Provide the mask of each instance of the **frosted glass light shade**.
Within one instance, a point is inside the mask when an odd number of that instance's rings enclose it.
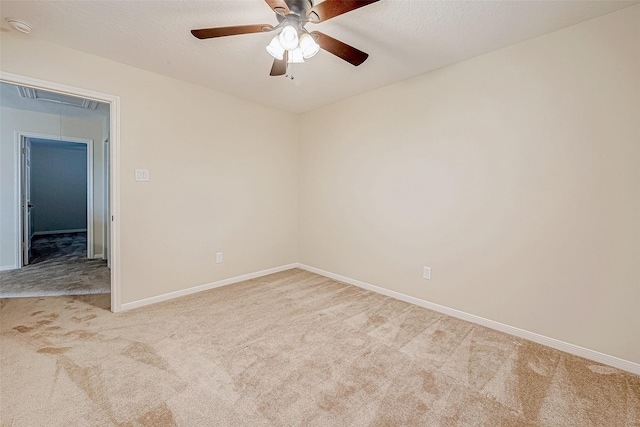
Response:
[[[279,41],[281,46],[288,51],[292,51],[298,47],[298,37],[297,30],[291,25],[287,25],[282,31],[279,36]]]
[[[289,52],[288,57],[288,63],[292,64],[293,63],[303,63],[304,59],[302,49],[298,47],[298,48],[295,49]]]
[[[283,58],[284,52],[285,50],[281,45],[279,41],[279,36],[275,36],[270,43],[266,48],[266,49],[270,55],[274,57],[275,59],[282,60]]]
[[[302,51],[303,56],[305,59],[309,59],[319,52],[320,47],[315,41],[312,36],[305,32],[299,39],[299,45]]]

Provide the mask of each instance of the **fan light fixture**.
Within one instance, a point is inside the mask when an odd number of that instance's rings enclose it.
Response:
[[[315,41],[311,35],[307,33],[305,33],[300,37],[299,46],[302,52],[304,58],[309,59],[319,52],[320,47]]]
[[[291,25],[286,25],[282,31],[279,36],[280,43],[283,48],[290,51],[294,49],[298,46],[298,42],[299,40],[297,30]]]
[[[287,56],[287,63],[301,63],[317,54],[320,49],[320,47],[309,33],[304,32],[299,37],[298,31],[294,25],[289,24],[284,27],[280,34],[275,36],[266,48],[267,52],[277,60],[283,60],[285,50],[289,52]]]
[[[275,59],[282,60],[284,56],[285,49],[282,46],[279,41],[279,37],[277,34],[272,40],[268,46],[267,45],[266,49],[270,55],[274,57]]]
[[[303,63],[304,61],[303,53],[302,49],[299,47],[289,52],[288,59],[287,63],[288,62],[289,64],[298,63]]]

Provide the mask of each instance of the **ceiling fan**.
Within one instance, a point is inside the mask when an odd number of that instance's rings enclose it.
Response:
[[[321,48],[356,66],[360,65],[368,58],[368,54],[318,31],[309,32],[304,28],[307,23],[320,23],[380,0],[325,0],[315,6],[313,0],[264,0],[274,12],[279,23],[275,26],[264,24],[234,26],[199,29],[195,29],[190,32],[199,39],[205,39],[235,35],[276,31],[281,29],[280,33],[273,38],[266,49],[275,58],[270,74],[272,76],[286,75],[288,64],[301,62],[315,55]]]

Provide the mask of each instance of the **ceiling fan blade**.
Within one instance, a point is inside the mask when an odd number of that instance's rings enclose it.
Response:
[[[286,73],[288,56],[288,52],[286,51],[285,50],[284,55],[282,60],[274,59],[274,60],[270,74],[270,76],[278,76],[285,75]]]
[[[309,9],[307,16],[310,21],[316,23],[325,21],[332,18],[378,1],[380,0],[325,0]]]
[[[315,36],[316,41],[321,48],[339,57],[355,66],[362,64],[368,57],[368,54],[342,42],[338,40],[317,31],[314,31],[310,33]]]
[[[290,12],[289,8],[285,1],[286,0],[265,0],[265,1],[269,6],[272,10],[280,15],[284,16]]]
[[[274,27],[268,24],[257,24],[255,25],[248,25],[212,28],[191,30],[191,32],[197,39],[204,39],[228,36],[272,31]]]

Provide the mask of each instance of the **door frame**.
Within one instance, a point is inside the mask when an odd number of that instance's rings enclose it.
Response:
[[[109,257],[111,261],[111,312],[121,312],[121,270],[120,247],[120,112],[120,100],[119,96],[71,86],[21,75],[0,71],[0,81],[11,84],[49,91],[93,100],[109,104],[110,108],[109,141],[109,181],[110,191],[109,200],[110,238]]]
[[[86,202],[87,210],[87,259],[94,259],[94,231],[93,186],[93,139],[81,138],[59,135],[42,134],[30,132],[15,131],[15,139],[17,146],[17,151],[18,175],[22,178],[24,171],[25,162],[24,155],[22,151],[23,143],[27,139],[41,139],[53,141],[62,141],[83,144],[87,145],[87,179],[86,183],[87,187],[87,198]],[[18,206],[20,219],[19,230],[20,237],[18,244],[19,260],[19,267],[23,268],[24,264],[22,245],[24,237],[25,227],[29,227],[24,222],[24,214],[21,202]],[[16,191],[22,203],[24,190],[22,179],[17,180],[18,187]]]
[[[109,146],[110,142],[110,138],[108,136],[103,143],[103,166],[104,174],[103,185],[104,204],[103,215],[102,240],[103,243],[102,248],[102,258],[107,261],[108,268],[111,268],[110,252],[109,253],[110,243],[110,232],[111,222],[109,221],[110,199],[110,184],[109,186],[110,178],[110,163],[109,156],[110,150]]]

